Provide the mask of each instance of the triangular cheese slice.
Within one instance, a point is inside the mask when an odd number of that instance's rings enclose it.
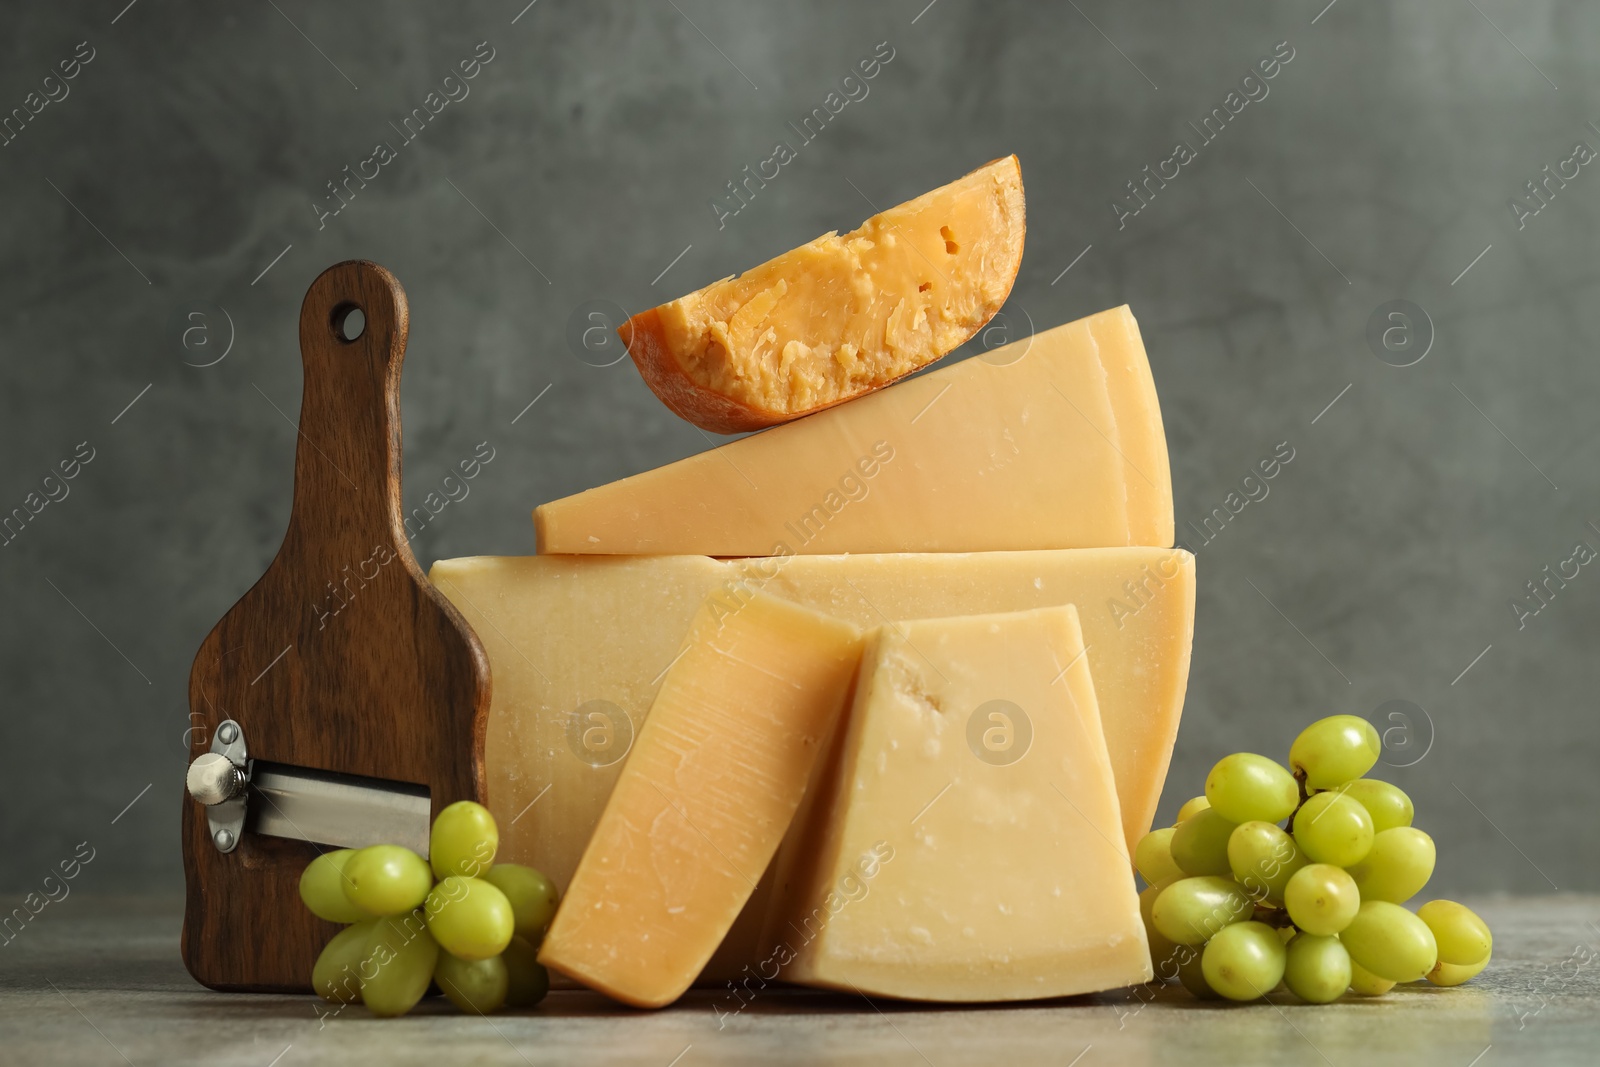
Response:
[[[1071,605],[1018,613],[924,620],[884,626],[869,640],[853,705],[835,763],[791,853],[798,859],[791,877],[778,876],[778,909],[762,943],[771,947],[757,973],[853,992],[946,1002],[1033,999],[1099,991],[1148,981],[1151,964],[1092,680],[1075,611]]]

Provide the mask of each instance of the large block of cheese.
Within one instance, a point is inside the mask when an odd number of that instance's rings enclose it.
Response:
[[[786,980],[872,994],[949,1001],[1032,999],[1104,990],[1149,980],[1152,970],[1104,738],[1075,608],[1064,606],[1020,613],[908,622],[878,629],[863,657],[861,679],[831,780],[812,808],[797,851],[799,868],[779,890],[781,904],[766,937]]]
[[[471,623],[488,653],[494,679],[485,748],[488,802],[501,830],[500,858],[538,867],[565,889],[637,733],[701,603],[715,589],[732,605],[758,588],[866,628],[905,619],[1012,611],[1077,603],[1130,844],[1150,828],[1184,702],[1194,613],[1194,558],[1180,549],[1124,548],[1003,553],[792,557],[721,562],[697,556],[630,558],[552,556],[463,558],[436,562],[429,576]]]
[[[850,552],[947,552],[1173,544],[1173,507],[1166,445],[1154,385],[1136,322],[1128,308],[1120,306],[669,465],[539,506],[534,515],[540,553],[699,554],[728,557]]]
[[[713,595],[697,614],[683,651],[671,665],[544,940],[539,957],[543,964],[636,1007],[657,1007],[672,1002],[691,985],[734,922],[789,827],[821,749],[850,695],[863,641],[859,628],[778,598],[757,594],[731,607]]]

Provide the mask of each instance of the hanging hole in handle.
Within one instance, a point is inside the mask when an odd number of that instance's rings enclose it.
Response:
[[[356,340],[363,334],[365,326],[365,316],[361,308],[355,304],[346,302],[335,307],[331,316],[331,324],[334,335],[342,342],[350,343]]]

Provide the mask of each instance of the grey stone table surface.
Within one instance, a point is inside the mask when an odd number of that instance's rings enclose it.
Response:
[[[402,1020],[376,1020],[357,1007],[325,1020],[314,997],[217,994],[194,984],[177,958],[181,902],[71,897],[48,906],[0,949],[0,1064],[189,1064],[288,1067],[312,1063],[644,1065],[654,1067],[742,1064],[1072,1065],[1177,1063],[1187,1067],[1264,1063],[1349,1065],[1426,1064],[1485,1067],[1507,1064],[1597,1064],[1600,1049],[1600,896],[1472,900],[1496,931],[1495,961],[1479,979],[1453,990],[1407,985],[1377,1000],[1350,996],[1329,1006],[1304,1006],[1280,991],[1269,1005],[1236,1006],[1196,1002],[1176,986],[1036,1003],[980,1007],[939,1007],[774,988],[755,997],[740,1013],[719,1015],[733,1003],[711,991],[695,991],[671,1009],[648,1014],[619,1007],[593,993],[560,991],[526,1013],[469,1018],[434,1000]]]

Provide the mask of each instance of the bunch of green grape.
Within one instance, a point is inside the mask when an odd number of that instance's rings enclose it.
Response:
[[[1219,760],[1206,779],[1205,794],[1182,805],[1176,826],[1151,831],[1135,847],[1135,866],[1148,885],[1139,896],[1156,974],[1205,999],[1257,1000],[1282,985],[1308,1003],[1329,1003],[1347,992],[1379,996],[1398,984],[1425,979],[1439,986],[1456,986],[1480,973],[1489,962],[1493,940],[1485,922],[1462,904],[1438,899],[1412,911],[1402,906],[1424,887],[1435,867],[1435,846],[1429,835],[1412,826],[1412,800],[1395,785],[1364,777],[1380,756],[1380,739],[1372,724],[1354,715],[1336,715],[1312,723],[1292,743],[1289,769],[1263,756],[1239,752]]]
[[[415,1006],[433,984],[462,1011],[487,1014],[505,1007],[526,1007],[540,1002],[549,990],[548,972],[536,959],[537,946],[556,909],[559,894],[541,872],[523,865],[493,862],[499,841],[496,823],[487,808],[467,800],[444,807],[431,828],[429,861],[403,846],[384,845],[322,853],[302,873],[298,891],[307,907],[322,919],[350,925],[331,939],[314,965],[312,984],[320,997],[340,1005],[361,1001],[376,1016],[400,1016]]]

